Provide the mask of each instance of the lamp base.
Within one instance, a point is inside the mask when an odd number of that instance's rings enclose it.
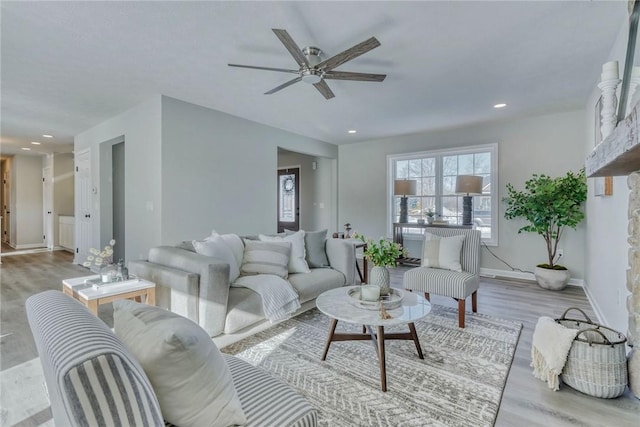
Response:
[[[399,223],[408,223],[408,197],[404,196],[402,196],[400,202],[400,214]]]
[[[463,210],[462,225],[472,225],[472,196],[463,196]]]

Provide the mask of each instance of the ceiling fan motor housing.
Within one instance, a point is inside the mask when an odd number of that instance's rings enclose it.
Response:
[[[300,73],[303,82],[310,84],[315,84],[320,82],[322,78],[322,71],[316,70],[314,67],[321,62],[320,55],[322,52],[319,48],[311,46],[305,47],[302,51],[305,56],[306,57],[310,67],[309,69],[301,69]]]

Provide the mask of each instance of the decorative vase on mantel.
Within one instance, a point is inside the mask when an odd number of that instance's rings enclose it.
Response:
[[[390,275],[389,271],[386,267],[382,266],[374,266],[371,270],[369,277],[369,284],[378,286],[380,289],[380,294],[381,296],[390,294]]]

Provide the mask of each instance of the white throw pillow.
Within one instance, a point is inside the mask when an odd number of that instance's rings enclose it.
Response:
[[[425,233],[423,247],[423,255],[421,263],[422,267],[427,267],[445,269],[459,272],[463,271],[460,263],[461,251],[465,236],[461,235],[446,237],[439,236],[429,233]]]
[[[196,426],[221,427],[246,424],[246,419],[229,370],[222,355],[206,332],[196,324],[188,319],[160,308],[138,303],[128,300],[114,301],[114,329],[116,334],[134,355],[147,374],[158,398],[163,416],[167,422],[183,427]]]
[[[242,263],[244,249],[244,245],[242,239],[236,234],[223,234],[221,235],[214,230],[213,229],[211,235],[203,240],[208,240],[213,239],[217,236],[221,237],[229,247],[233,253],[239,267]]]
[[[291,242],[291,252],[288,264],[288,273],[309,273],[310,271],[309,267],[305,258],[306,257],[305,244],[305,233],[303,229],[292,234],[287,235],[283,237],[279,236],[268,236],[260,234],[258,238],[262,241],[271,242]]]
[[[208,256],[217,258],[229,264],[230,268],[229,276],[229,283],[233,283],[240,275],[239,265],[233,252],[229,246],[221,236],[217,235],[208,237],[207,240],[201,241],[193,240],[192,243],[197,253]]]
[[[291,242],[267,242],[252,240],[245,240],[245,246],[243,260],[241,268],[242,275],[272,274],[280,277],[284,279],[288,279],[288,262],[290,257],[291,247]]]

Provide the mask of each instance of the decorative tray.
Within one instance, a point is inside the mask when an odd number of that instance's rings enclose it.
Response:
[[[381,296],[378,301],[373,301],[361,300],[360,288],[350,289],[348,293],[350,303],[357,307],[369,310],[379,310],[381,301],[387,311],[388,310],[395,309],[401,305],[404,296],[402,291],[392,288],[389,295]]]
[[[101,278],[99,277],[92,279],[86,279],[85,282],[86,285],[91,285],[95,289],[103,289],[110,286],[116,285],[131,284],[136,283],[140,280],[135,276],[130,274],[130,278],[126,280],[115,281],[111,282],[102,282]]]

